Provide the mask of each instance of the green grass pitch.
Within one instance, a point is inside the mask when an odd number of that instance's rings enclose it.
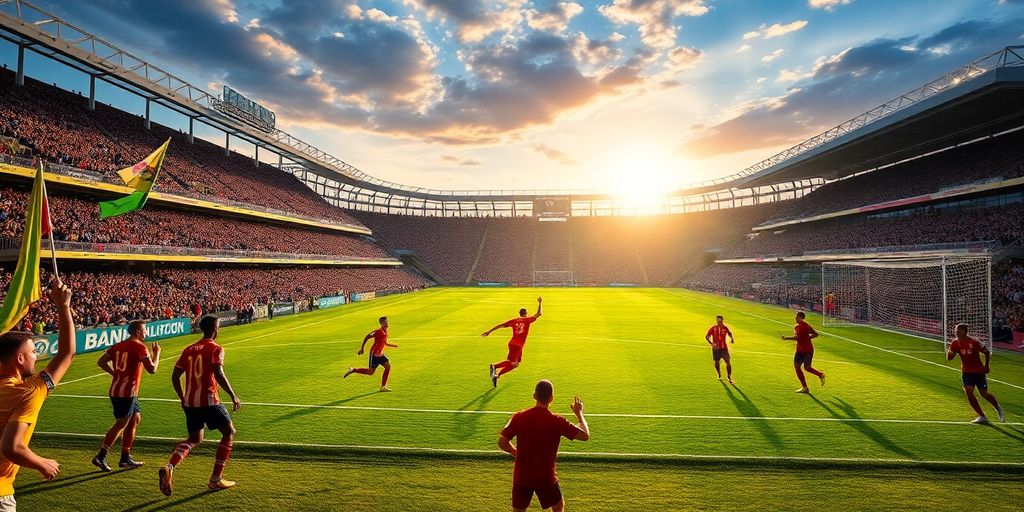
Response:
[[[65,469],[58,481],[42,482],[30,470],[19,474],[16,496],[25,510],[311,510],[508,510],[511,460],[496,451],[496,435],[513,411],[531,406],[533,384],[546,377],[555,383],[555,411],[572,416],[567,405],[575,393],[584,400],[593,438],[587,443],[563,442],[559,468],[567,503],[572,510],[776,510],[833,507],[844,509],[950,509],[982,503],[989,510],[1020,510],[1024,496],[1024,356],[997,351],[989,384],[1007,412],[1009,423],[977,427],[960,388],[957,362],[945,362],[941,343],[862,327],[824,329],[816,344],[815,366],[828,374],[825,388],[810,376],[811,395],[793,393],[798,385],[792,369],[792,343],[778,340],[791,332],[794,311],[684,290],[650,289],[479,289],[441,288],[222,330],[219,341],[226,349],[226,372],[245,405],[233,416],[239,435],[226,474],[240,486],[217,494],[204,491],[216,443],[203,444],[176,472],[176,495],[166,500],[157,491],[155,472],[184,433],[184,420],[169,381],[170,367],[191,337],[163,341],[164,358],[158,375],[144,375],[141,391],[143,414],[136,451],[147,467],[105,475],[94,472],[88,462],[112,419],[106,393],[109,380],[95,365],[98,354],[82,355],[44,406],[33,445],[40,454],[57,458]],[[520,306],[534,311],[538,294],[544,296],[544,315],[532,328],[522,365],[491,388],[486,365],[504,358],[508,329],[480,338],[479,333],[515,315]],[[355,355],[363,335],[373,329],[380,314],[391,318],[392,393],[377,393],[381,375],[340,377],[349,366],[364,366],[367,358]],[[721,313],[738,338],[732,349],[736,386],[717,381],[704,332]],[[820,329],[820,316],[809,315],[809,321]]]

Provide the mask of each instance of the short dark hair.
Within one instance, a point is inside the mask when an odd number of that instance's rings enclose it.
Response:
[[[538,382],[535,388],[535,398],[539,401],[546,403],[549,403],[553,397],[553,385],[548,379],[543,379]]]
[[[204,336],[208,338],[212,336],[215,332],[217,328],[219,318],[214,315],[205,315],[200,321],[199,326]]]
[[[798,311],[796,315],[798,319],[799,318],[802,319],[806,317],[805,313],[802,311]]]
[[[528,313],[526,308],[521,308],[519,311],[519,315],[522,316],[526,316],[527,314]]]
[[[724,319],[723,315],[716,315],[716,319],[724,320]]]
[[[382,324],[384,321],[388,319],[388,317],[386,316],[381,316],[380,318],[379,316],[378,322]]]
[[[26,340],[32,339],[32,333],[25,331],[10,331],[0,335],[0,361],[4,361],[8,359],[19,351]]]
[[[135,330],[140,328],[144,329],[146,324],[146,320],[134,320],[129,323],[128,330],[130,334],[136,331]]]

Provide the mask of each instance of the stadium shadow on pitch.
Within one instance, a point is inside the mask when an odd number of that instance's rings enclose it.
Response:
[[[362,398],[374,395],[380,394],[379,390],[370,392],[343,399],[321,404],[317,407],[311,407],[297,408],[291,412],[285,414],[271,420],[275,423],[294,419],[321,411],[327,410],[326,407],[337,406]]]
[[[910,459],[917,458],[914,454],[901,447],[866,422],[853,421],[843,423],[858,431],[881,447],[889,451],[903,456]],[[851,405],[840,398],[832,398],[833,407],[820,400],[812,394],[808,394],[808,396],[834,418],[841,419],[861,419],[855,408]]]
[[[159,506],[149,509],[149,512],[154,512],[174,508],[204,497],[220,491],[209,489],[205,489],[195,494],[163,504]],[[145,505],[137,505],[127,510],[139,510]],[[153,504],[163,500],[158,500],[147,503],[146,505]]]
[[[759,418],[765,416],[761,411],[737,385],[733,384],[732,387],[740,396],[738,398],[729,385],[720,381],[728,397],[732,402],[737,410],[742,416]],[[754,426],[771,445],[776,448],[784,448],[785,444],[783,440],[772,426],[766,421],[753,421]]]

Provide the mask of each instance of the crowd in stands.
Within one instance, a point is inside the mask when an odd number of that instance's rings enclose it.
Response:
[[[703,258],[706,250],[725,247],[771,213],[772,205],[731,210],[646,217],[575,217],[563,222],[541,222],[534,218],[453,218],[402,216],[365,212],[353,212],[391,250],[411,250],[433,270],[451,283],[474,281],[506,282],[527,285],[532,284],[534,271],[572,271],[577,285],[605,285],[613,283],[664,285],[678,278],[682,270]]]
[[[14,86],[14,72],[0,69],[0,135],[9,139],[0,145],[0,153],[15,153],[22,156],[37,156],[49,161],[101,173],[117,182],[116,171],[139,162],[170,137],[172,141],[156,186],[157,191],[197,197],[211,196],[342,223],[359,224],[350,215],[331,205],[292,175],[265,164],[255,166],[252,159],[235,153],[225,156],[223,148],[195,137],[195,144],[188,143],[187,134],[153,123],[148,131],[139,117],[99,103],[94,111],[89,111],[87,98],[26,78],[23,87]]]
[[[934,193],[957,186],[980,182],[1005,180],[1024,176],[1024,129],[1016,132],[960,147],[825,185],[810,194],[781,206],[776,218],[794,218],[818,215]]]
[[[74,291],[72,306],[76,321],[81,327],[103,326],[123,324],[136,319],[160,319],[178,317],[196,318],[204,314],[228,310],[244,310],[269,303],[309,301],[320,297],[372,291],[387,292],[409,291],[425,287],[426,281],[400,268],[237,268],[233,269],[163,269],[151,273],[119,271],[62,271],[61,277]],[[21,327],[39,333],[56,330],[56,312],[46,296],[32,306]],[[0,296],[5,292],[11,277],[11,269],[7,268],[0,275]],[[43,282],[49,282],[51,274],[45,268],[42,273]]]
[[[993,269],[992,286],[992,306],[996,333],[1002,333],[1004,338],[1012,337],[1012,331],[1019,331],[1024,332],[1024,261],[1017,260]]]
[[[907,216],[885,217],[862,217],[820,221],[801,225],[790,226],[774,231],[763,231],[734,246],[725,256],[739,258],[798,255],[813,251],[890,247],[924,244],[991,241],[1007,243],[1020,239],[1024,232],[1024,205],[1015,203],[1008,206],[962,210],[938,209]]]
[[[765,303],[782,305],[797,304],[809,305],[821,302],[821,292],[820,279],[814,279],[815,275],[820,276],[821,266],[803,264],[781,265],[754,263],[747,264],[714,264],[706,267],[685,279],[683,284],[686,288],[747,299]]]
[[[51,190],[49,203],[55,240],[92,243],[101,252],[103,244],[151,245],[238,251],[266,251],[296,254],[313,254],[375,258],[389,258],[383,249],[363,239],[333,231],[307,229],[261,222],[244,218],[223,217],[213,218],[203,213],[166,208],[151,204],[139,211],[131,214],[99,220],[98,203]],[[28,191],[0,184],[0,237],[20,239],[24,224],[24,214],[28,199]]]

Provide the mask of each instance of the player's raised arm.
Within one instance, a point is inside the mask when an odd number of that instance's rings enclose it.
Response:
[[[538,307],[537,305],[537,310],[534,316],[534,318],[539,318],[542,314],[542,297],[538,297],[537,299]]]
[[[575,395],[571,408],[578,421],[577,427],[580,431],[576,436],[574,440],[579,441],[586,441],[590,439],[590,434],[589,427],[583,414],[583,404],[579,397]]]
[[[58,351],[50,361],[45,370],[54,386],[58,384],[69,368],[75,355],[76,348],[75,344],[76,332],[72,316],[71,305],[72,293],[68,286],[57,280],[51,286],[49,294],[51,301],[57,309],[58,317]]]
[[[160,359],[161,348],[158,342],[153,342],[151,349],[151,356],[143,360],[144,367],[148,373],[155,374],[158,368]]]
[[[500,328],[506,327],[506,323],[501,323],[482,333],[481,335],[482,337],[486,337],[494,331]]]
[[[224,372],[223,365],[219,364],[213,365],[213,373],[215,378],[218,383],[228,394],[232,400],[233,406],[233,410],[236,411],[240,408],[241,402],[233,390]]]

